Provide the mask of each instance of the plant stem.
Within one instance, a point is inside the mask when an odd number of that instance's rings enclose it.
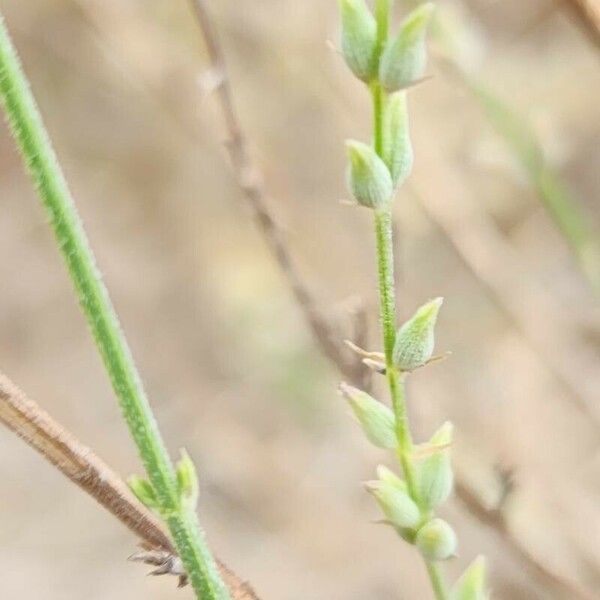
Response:
[[[447,596],[446,586],[438,564],[430,561],[426,561],[426,565],[427,569],[434,593],[436,600],[446,600]]]
[[[3,20],[0,13],[0,93],[12,132],[48,215],[59,247],[62,253],[82,307],[120,403],[124,416],[160,505],[160,512],[167,523],[198,600],[227,600],[229,595],[191,510],[183,507],[179,499],[173,466],[166,449],[106,288],[103,283],[68,187],[46,131],[36,104]]]
[[[381,320],[387,379],[395,418],[396,432],[398,443],[398,457],[404,473],[409,494],[416,503],[420,505],[412,453],[413,443],[406,407],[405,390],[405,375],[399,372],[394,363],[393,354],[396,335],[396,297],[395,292],[392,213],[391,202],[389,207],[375,211],[375,225],[379,286]],[[373,104],[374,150],[382,158],[385,145],[384,134],[384,119],[386,95],[379,81],[375,79],[370,86]],[[377,0],[375,8],[378,36],[378,52],[381,53],[387,39],[389,24],[390,0]],[[447,596],[445,584],[438,564],[425,560],[427,569],[436,600],[446,600]]]

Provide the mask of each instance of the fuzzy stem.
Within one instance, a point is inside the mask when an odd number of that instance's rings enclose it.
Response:
[[[395,417],[396,435],[398,442],[398,458],[403,470],[410,496],[420,506],[420,502],[412,453],[413,444],[406,407],[405,390],[405,375],[399,372],[394,363],[393,355],[396,333],[396,301],[394,275],[393,230],[391,203],[390,206],[375,212],[375,225],[379,286],[381,320],[387,379]],[[375,80],[370,85],[373,107],[374,149],[382,159],[385,145],[384,116],[386,105],[386,95],[379,81]],[[390,0],[377,0],[375,7],[378,37],[378,50],[379,56],[387,40],[391,4]],[[425,561],[431,585],[437,600],[447,600],[446,586],[440,568],[436,563]],[[423,514],[423,520],[428,515]]]
[[[431,561],[426,561],[427,572],[429,576],[436,600],[447,600],[447,595],[446,586],[438,564]]]
[[[66,182],[1,14],[0,15],[0,93],[11,130],[46,211],[84,312],[120,403],[124,416],[160,505],[160,511],[168,525],[198,600],[227,600],[229,595],[193,514],[179,502],[174,469],[159,431],[136,368],[107,291],[95,264],[95,260]]]

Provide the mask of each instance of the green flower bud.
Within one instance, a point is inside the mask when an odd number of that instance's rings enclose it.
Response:
[[[158,508],[159,504],[152,484],[147,480],[137,475],[133,475],[128,478],[127,482],[131,490],[140,502],[147,507],[153,509]]]
[[[385,89],[389,91],[396,91],[408,87],[424,75],[427,58],[427,52],[425,42],[425,34],[434,9],[433,3],[424,3],[410,13],[401,24],[399,33],[395,39],[389,42],[381,58],[379,69],[380,80]]]
[[[420,511],[417,505],[410,497],[407,491],[405,483],[401,479],[393,480],[386,479],[368,483],[367,489],[373,494],[390,524],[402,529],[414,528],[418,525],[420,518]]]
[[[411,371],[422,366],[431,359],[434,347],[434,329],[439,311],[444,298],[437,298],[422,306],[417,310],[413,317],[402,325],[397,334],[393,354],[394,362],[401,371]]]
[[[456,555],[457,541],[455,532],[447,522],[436,517],[424,525],[418,531],[416,537],[416,544],[422,555],[428,560],[437,561],[446,560]]]
[[[393,186],[390,173],[386,165],[370,146],[356,141],[347,141],[347,147],[349,162],[349,166],[347,178],[350,191],[359,204],[371,208],[377,209],[382,208],[391,203],[393,192]]]
[[[451,444],[453,435],[453,425],[448,421],[433,435],[428,445],[434,449],[432,454],[423,459],[417,466],[417,477],[420,500],[425,508],[430,509],[435,508],[447,500],[452,491],[454,478],[450,458],[449,444]],[[436,446],[441,448],[435,451]]]
[[[388,483],[395,486],[406,490],[406,485],[404,481],[396,474],[384,465],[379,465],[377,468],[378,479],[383,482]]]
[[[489,597],[486,588],[486,562],[484,556],[479,556],[467,569],[461,577],[453,587],[450,596],[451,600],[487,600]]]
[[[371,397],[370,395],[358,389],[346,384],[341,384],[340,390],[349,403],[354,413],[369,441],[378,447],[386,449],[397,448],[397,441],[395,431],[395,419],[391,410],[385,405]]]
[[[191,509],[195,509],[198,501],[199,493],[199,484],[196,469],[189,455],[185,449],[181,449],[181,458],[176,466],[176,477],[179,496],[182,504]]]
[[[368,82],[376,75],[377,67],[376,49],[377,45],[377,28],[375,20],[364,0],[340,0],[340,7],[342,27],[341,40],[341,48],[345,61],[354,74],[363,81]]]
[[[393,185],[400,186],[410,174],[413,166],[413,150],[409,130],[406,92],[400,92],[389,97],[385,113],[385,122],[384,126],[385,136],[384,160],[391,174]]]

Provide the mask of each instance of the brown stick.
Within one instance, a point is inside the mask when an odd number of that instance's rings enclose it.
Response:
[[[157,518],[137,500],[123,480],[100,458],[29,398],[5,375],[0,372],[0,422],[13,431],[47,460],[119,520],[133,533],[142,540],[144,546],[155,556],[160,556],[160,563],[148,561],[142,552],[137,558],[160,567],[154,574],[168,573],[180,576],[184,574],[172,543],[163,530]],[[259,600],[251,587],[237,576],[222,562],[218,561],[220,570],[234,600]]]
[[[483,505],[478,495],[463,482],[457,480],[455,486],[455,492],[457,496],[475,518],[482,524],[495,530],[501,537],[504,542],[527,569],[547,585],[564,593],[569,599],[594,600],[594,597],[577,583],[553,571],[544,564],[517,538],[512,533],[502,510],[491,510]]]
[[[223,50],[216,30],[209,16],[204,0],[191,0],[191,5],[200,27],[208,51],[212,74],[217,84],[215,90],[223,116],[228,139],[226,145],[235,177],[240,188],[247,199],[262,234],[287,280],[312,332],[325,355],[333,361],[347,378],[358,384],[365,385],[370,373],[356,356],[348,352],[341,342],[346,336],[327,318],[323,315],[307,285],[303,280],[292,258],[283,234],[272,215],[260,172],[248,151],[248,141],[239,121],[235,108]],[[357,318],[364,324],[363,316],[357,313]],[[364,340],[355,340],[361,346]]]
[[[565,4],[567,4],[569,9],[576,18],[581,27],[587,34],[589,39],[600,49],[600,2],[597,0],[566,0]]]

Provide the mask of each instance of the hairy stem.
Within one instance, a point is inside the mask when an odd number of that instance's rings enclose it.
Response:
[[[403,470],[409,494],[416,503],[420,505],[412,451],[413,445],[406,407],[405,390],[405,375],[399,372],[394,363],[393,355],[396,333],[396,301],[394,271],[394,253],[392,211],[391,206],[375,211],[375,225],[381,320],[387,379],[395,417],[396,435],[398,442],[398,458]],[[385,144],[384,135],[384,121],[386,94],[378,80],[370,85],[373,107],[374,149],[382,159]],[[379,56],[385,45],[388,35],[391,0],[377,0],[375,7],[378,37],[378,50]],[[446,586],[439,567],[435,562],[426,561],[427,571],[436,600],[447,600]]]
[[[36,104],[3,20],[0,14],[0,93],[12,132],[46,211],[84,312],[120,403],[125,418],[159,502],[161,515],[165,516],[179,553],[185,566],[198,600],[226,600],[229,595],[206,544],[203,533],[179,501],[174,469],[159,431],[128,346],[100,274],[62,171],[49,139]]]
[[[440,569],[437,563],[430,561],[426,561],[427,572],[429,576],[436,600],[447,600],[447,595],[446,586]]]

